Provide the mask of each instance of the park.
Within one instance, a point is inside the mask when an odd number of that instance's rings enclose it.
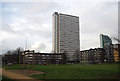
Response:
[[[70,79],[74,80],[78,79],[76,80],[85,79],[119,79],[119,64],[117,63],[113,63],[115,64],[66,64],[56,65],[50,64],[52,65],[17,65],[7,66],[3,66],[3,67],[7,72],[7,70],[9,71],[13,71],[13,69],[15,73],[15,70],[22,72],[23,70],[32,71],[30,70],[34,71],[43,72],[39,74],[38,72],[38,74],[28,75],[27,76],[40,80],[53,80],[51,79],[58,80],[70,80]]]

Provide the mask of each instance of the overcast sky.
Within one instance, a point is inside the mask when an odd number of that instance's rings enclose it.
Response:
[[[99,36],[101,33],[107,35],[111,37],[116,36],[117,36],[118,32],[118,3],[116,2],[71,2],[73,1],[65,2],[54,2],[50,1],[52,2],[4,2],[0,3],[0,14],[2,17],[0,24],[3,26],[1,26],[0,35],[0,45],[1,45],[0,49],[0,53],[4,52],[8,50],[15,49],[18,47],[22,47],[23,48],[27,47],[27,49],[34,49],[38,52],[48,52],[48,53],[52,51],[52,15],[55,11],[56,12],[73,15],[78,16],[79,16],[80,38],[80,50],[83,50],[91,48],[95,48],[100,47],[100,41]],[[113,43],[115,43],[114,40]]]

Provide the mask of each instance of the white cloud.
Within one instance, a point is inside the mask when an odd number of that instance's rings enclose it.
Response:
[[[12,34],[4,31],[1,31],[0,34],[0,40],[4,40],[2,41],[7,40],[14,38],[18,37],[17,36],[16,34]]]
[[[0,0],[3,2],[118,2],[120,0],[33,0],[35,1],[31,0]]]
[[[46,48],[45,44],[44,43],[40,43],[40,41],[35,42],[33,45],[32,45],[30,49],[35,50],[38,52],[44,52]]]
[[[80,25],[81,45],[81,49],[87,49],[93,47],[99,47],[99,34],[101,33],[110,35],[115,34],[116,34],[117,28],[117,3],[111,2],[73,2],[69,1],[69,2],[62,3],[64,2],[50,2],[26,3],[15,3],[7,5],[9,7],[9,11],[12,11],[12,15],[8,14],[7,13],[4,17],[3,19],[5,20],[4,22],[6,26],[3,27],[3,31],[1,31],[5,33],[0,33],[0,36],[2,36],[2,38],[7,40],[8,38],[13,39],[14,43],[16,38],[17,37],[21,37],[23,38],[18,40],[23,41],[24,37],[27,37],[27,39],[32,46],[32,49],[36,49],[37,51],[44,52],[50,52],[52,47],[52,16],[53,12],[58,11],[58,12],[67,14],[79,16],[80,20]],[[17,45],[12,44],[8,46],[11,47],[11,48],[17,46]],[[25,43],[21,42],[21,43],[24,46]],[[5,17],[7,15],[10,15],[7,17]],[[43,47],[43,48],[41,47],[42,45]]]
[[[40,46],[40,42],[35,42],[31,47],[31,49],[38,49]]]

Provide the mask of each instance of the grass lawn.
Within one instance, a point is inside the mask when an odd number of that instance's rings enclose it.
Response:
[[[39,79],[114,79],[118,78],[118,64],[97,64],[93,65],[87,64],[89,65],[85,64],[87,65],[79,64],[75,64],[71,65],[18,65],[8,66],[4,66],[5,69],[30,69],[34,70],[41,71],[45,72],[45,74],[36,75],[32,75],[32,77]]]

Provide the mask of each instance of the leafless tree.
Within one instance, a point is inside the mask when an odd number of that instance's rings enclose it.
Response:
[[[15,50],[10,50],[5,53],[2,57],[2,62],[5,64],[11,63],[14,64],[18,64],[19,62],[19,60],[20,56],[19,58],[20,53],[22,50],[22,48],[18,47],[20,48],[18,48]]]
[[[66,64],[67,61],[66,52],[65,50],[62,54],[62,58],[61,62],[62,64]]]
[[[74,52],[73,59],[74,57],[74,62],[77,63],[80,61],[80,52],[81,51],[77,50]]]
[[[117,37],[112,37],[112,39],[118,42],[119,43],[120,43],[120,39]]]

